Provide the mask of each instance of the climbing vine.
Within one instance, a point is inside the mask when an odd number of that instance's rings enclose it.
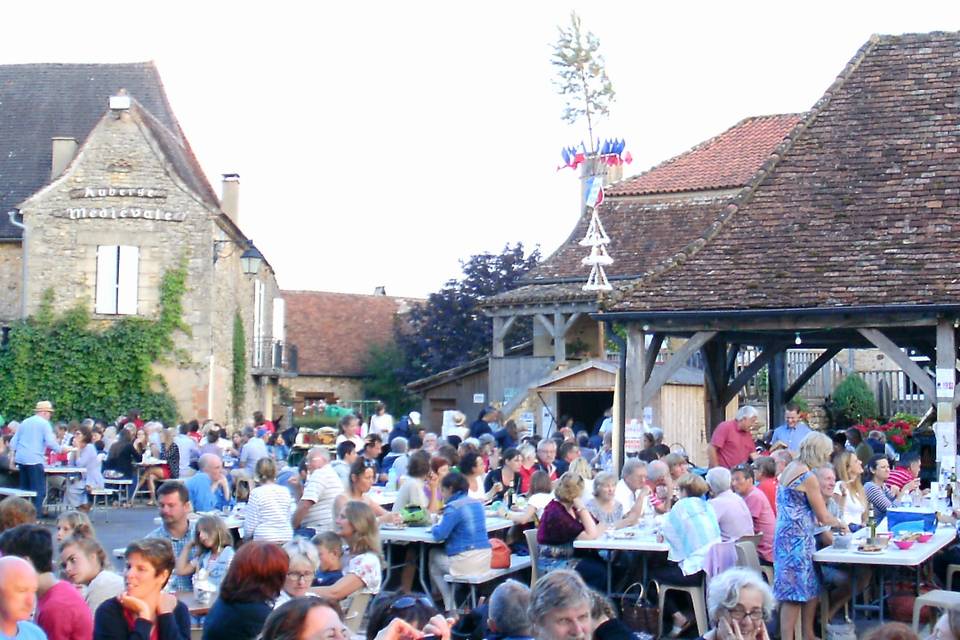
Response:
[[[184,260],[178,267],[164,273],[160,287],[159,312],[156,318],[126,317],[103,327],[92,321],[89,310],[84,306],[78,306],[59,315],[53,312],[54,290],[46,289],[35,316],[15,324],[11,329],[8,343],[0,349],[0,415],[22,418],[32,414],[35,403],[42,398],[53,402],[58,421],[90,417],[111,420],[134,408],[140,409],[143,417],[173,424],[177,417],[176,404],[161,376],[153,371],[153,364],[169,362],[173,356],[184,359],[174,348],[174,332],[179,331],[189,335],[189,328],[183,320],[183,296],[186,290],[186,264]]]
[[[244,331],[244,327],[239,310],[235,312],[233,327],[233,340],[231,397],[234,421],[239,424],[243,413],[243,404],[245,397],[246,385],[246,356],[245,351],[246,345]]]

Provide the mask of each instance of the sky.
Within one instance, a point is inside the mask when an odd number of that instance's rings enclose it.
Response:
[[[570,170],[557,171],[561,148],[587,140],[585,125],[562,122],[563,101],[554,90],[551,45],[573,9],[597,37],[618,98],[596,131],[600,137],[625,139],[634,161],[623,173],[633,176],[727,129],[747,116],[808,111],[870,35],[960,30],[960,2],[819,1],[787,2],[448,2],[274,2],[249,5],[233,2],[38,2],[4,6],[7,29],[0,47],[0,63],[156,61],[175,114],[217,193],[222,173],[241,174],[240,225],[272,264],[282,288],[368,293],[383,285],[389,295],[424,297],[460,275],[461,260],[518,242],[548,255],[569,235],[579,215],[578,177]]]

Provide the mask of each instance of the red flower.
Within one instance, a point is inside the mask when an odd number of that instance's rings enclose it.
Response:
[[[897,434],[890,437],[892,442],[897,445],[902,446],[906,444],[906,440],[904,436]]]

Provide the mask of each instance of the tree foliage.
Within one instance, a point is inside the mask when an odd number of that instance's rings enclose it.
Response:
[[[571,13],[570,25],[566,28],[558,27],[559,36],[553,47],[551,63],[556,69],[557,77],[553,83],[559,94],[565,98],[565,108],[562,120],[574,125],[581,117],[586,118],[591,155],[597,152],[593,131],[595,118],[609,115],[609,108],[616,95],[612,84],[606,72],[604,57],[599,53],[600,41],[591,31],[583,31],[580,18],[575,11]]]
[[[179,356],[174,350],[174,331],[190,332],[182,318],[182,296],[185,291],[186,268],[183,264],[165,273],[161,282],[158,318],[126,317],[103,328],[93,323],[87,307],[79,306],[58,316],[53,311],[53,289],[46,290],[36,315],[12,326],[7,344],[0,351],[0,413],[12,417],[25,417],[32,414],[36,402],[44,398],[53,402],[58,419],[80,419],[88,417],[112,419],[134,408],[140,409],[144,417],[170,424],[177,419],[177,409],[162,377],[153,372],[152,365]]]
[[[472,256],[462,264],[463,279],[448,281],[439,292],[431,294],[425,304],[413,307],[405,323],[397,327],[395,338],[404,358],[399,378],[405,383],[457,366],[488,353],[492,344],[492,322],[483,313],[479,305],[482,299],[514,288],[518,279],[532,268],[540,259],[539,247],[526,257],[522,243],[518,243],[514,246],[506,245],[500,254],[486,253]],[[512,345],[530,339],[531,329],[516,322],[515,329],[507,338]]]
[[[394,416],[399,416],[417,408],[417,401],[415,396],[406,389],[404,381],[400,377],[404,368],[405,359],[404,353],[396,343],[392,342],[385,345],[377,344],[373,345],[368,352],[364,364],[364,369],[367,374],[363,382],[363,393],[365,399],[375,399],[385,403]]]
[[[232,345],[232,369],[231,392],[232,413],[235,421],[239,424],[241,420],[243,411],[243,403],[245,398],[247,374],[246,369],[246,342],[243,321],[238,309],[234,315]]]
[[[834,391],[828,406],[828,411],[835,426],[846,427],[863,421],[867,419],[877,419],[879,411],[873,392],[861,376],[854,374],[850,374],[841,381]]]

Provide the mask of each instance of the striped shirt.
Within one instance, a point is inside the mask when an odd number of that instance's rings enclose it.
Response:
[[[252,539],[280,543],[289,542],[293,536],[293,529],[291,523],[291,509],[293,502],[289,489],[275,483],[268,483],[257,487],[251,491],[244,515],[243,537],[247,540]]]
[[[902,467],[897,467],[892,471],[891,471],[888,478],[884,484],[901,489],[915,478],[908,468]]]

